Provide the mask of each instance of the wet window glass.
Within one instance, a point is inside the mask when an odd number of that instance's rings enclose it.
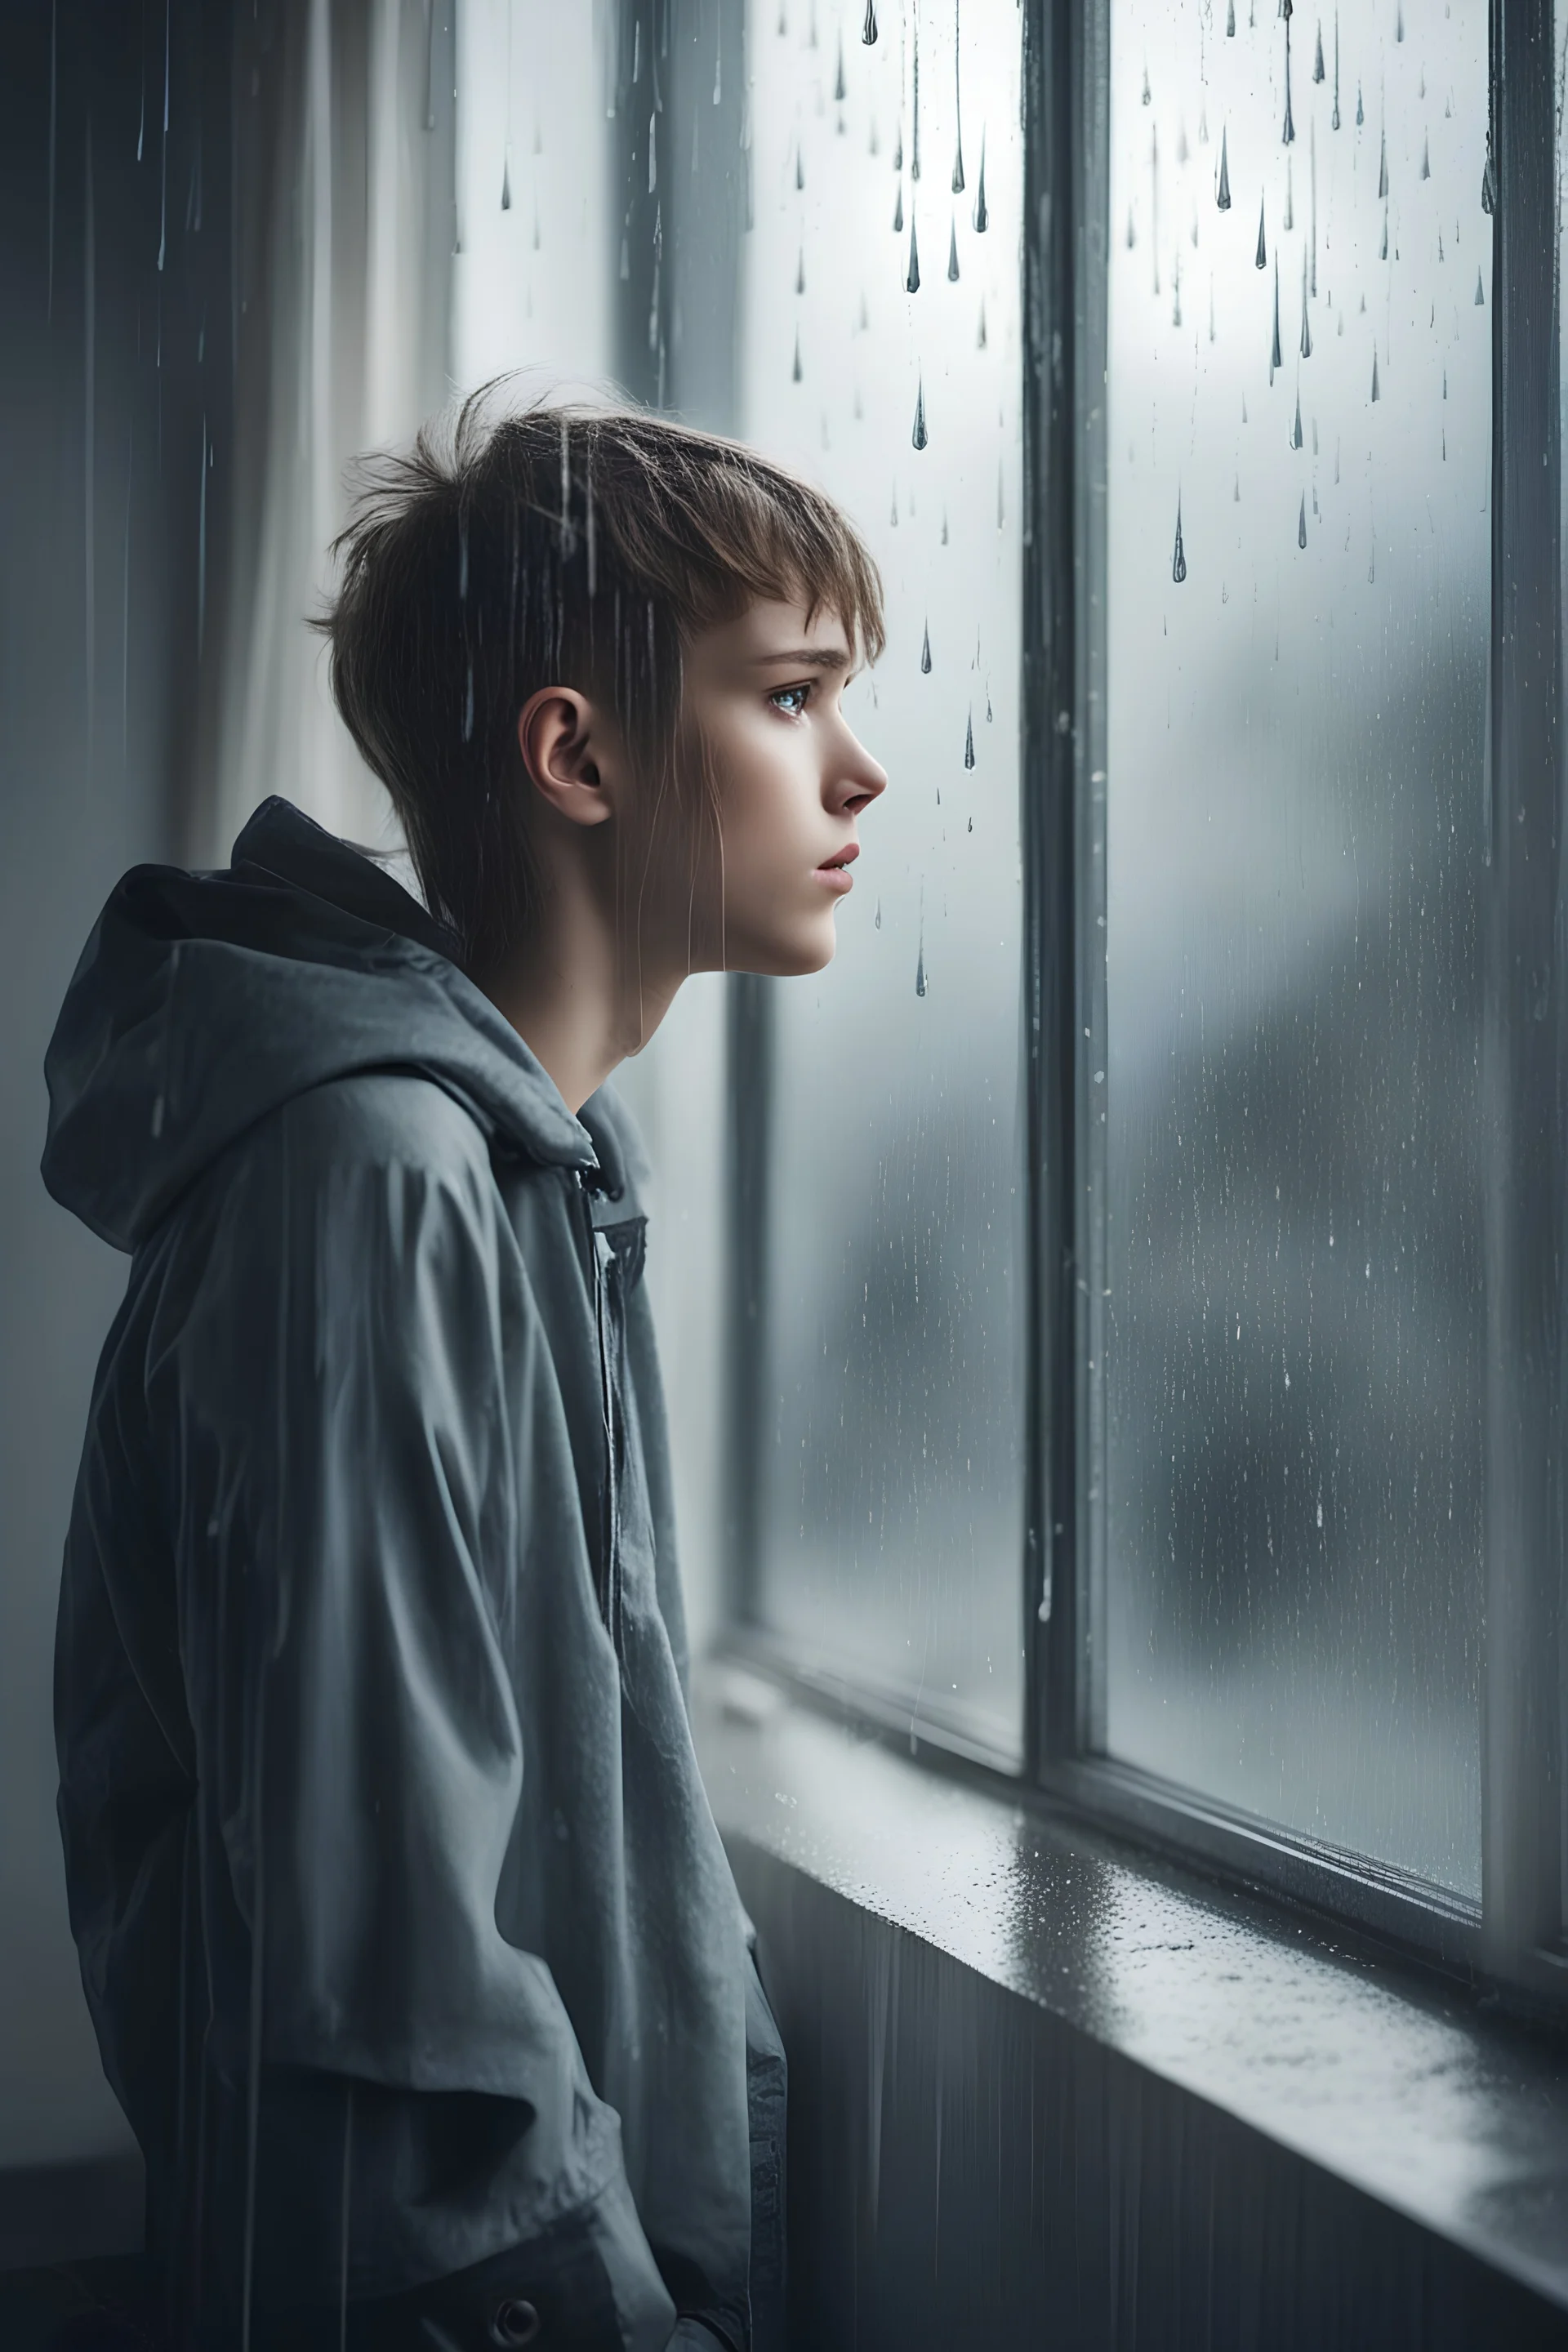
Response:
[[[864,814],[855,889],[839,910],[837,961],[819,977],[768,984],[773,1054],[763,1274],[758,1609],[793,1654],[1009,1757],[1020,1748],[1022,1718],[1022,1229],[1018,702],[1020,573],[1020,17],[1014,0],[839,9],[802,0],[755,0],[750,11],[750,226],[744,246],[742,433],[816,478],[847,507],[880,563],[888,596],[888,652],[847,696],[855,725],[890,773],[890,790]]]
[[[1095,778],[1084,929],[1091,949],[1082,1094],[1098,1219],[1086,1278],[1096,1745],[1120,1761],[1465,1895],[1479,1897],[1483,1387],[1478,894],[1487,836],[1491,314],[1486,8],[1475,0],[1398,0],[1321,13],[1268,0],[1111,0],[1105,763]]]

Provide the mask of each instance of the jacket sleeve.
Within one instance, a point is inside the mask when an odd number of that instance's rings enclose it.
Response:
[[[351,2297],[416,2293],[441,2308],[440,2281],[466,2276],[442,2322],[452,2344],[490,2343],[491,2302],[575,2294],[574,2343],[651,2352],[667,2342],[675,2316],[626,2189],[616,2114],[595,2095],[562,1997],[546,1964],[500,1932],[496,1900],[521,1793],[524,1743],[507,1662],[515,1580],[559,1528],[562,1572],[574,1571],[575,1485],[561,1403],[520,1258],[474,1122],[433,1087],[387,1076],[345,1080],[302,1097],[252,1132],[185,1210],[165,1284],[149,1378],[176,1425],[171,1460],[183,1653],[202,1780],[208,1785],[237,1919],[237,1966],[214,1985],[216,2062],[257,2116],[256,2288],[260,2302],[336,2300],[345,2242]]]

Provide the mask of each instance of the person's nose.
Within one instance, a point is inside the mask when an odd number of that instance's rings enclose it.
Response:
[[[844,752],[837,765],[834,795],[835,804],[844,814],[857,814],[888,789],[888,773],[847,728]]]

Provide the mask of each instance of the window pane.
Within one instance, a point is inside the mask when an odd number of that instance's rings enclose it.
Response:
[[[1485,843],[1484,728],[1489,599],[1490,223],[1484,211],[1488,16],[1479,0],[1278,15],[1270,0],[1112,0],[1107,471],[1107,776],[1086,921],[1105,956],[1083,1089],[1100,1224],[1088,1328],[1096,1460],[1089,1482],[1102,1659],[1097,1737],[1110,1754],[1287,1826],[1479,1897],[1483,1304],[1479,1176],[1478,886]]]
[[[1022,1584],[1018,800],[1020,251],[1019,16],[1014,0],[966,0],[957,51],[953,5],[881,6],[876,43],[861,39],[862,10],[763,0],[750,10],[752,228],[745,244],[744,433],[816,478],[848,508],[883,569],[889,644],[874,677],[851,688],[852,719],[890,773],[891,789],[864,817],[855,893],[839,910],[837,961],[819,977],[771,984],[776,1078],[771,1114],[762,1396],[761,1591],[763,1619],[806,1655],[1012,1754],[1020,1746]]]

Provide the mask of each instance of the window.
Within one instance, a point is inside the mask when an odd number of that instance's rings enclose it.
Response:
[[[1563,47],[1544,1],[1384,0],[1370,13],[1244,0],[958,1],[845,12],[761,0],[750,11],[752,224],[743,252],[743,431],[814,470],[857,515],[889,578],[889,652],[857,694],[894,787],[868,820],[862,883],[821,986],[737,984],[733,1513],[742,1638],[784,1669],[1146,1834],[1555,1999],[1563,1975],[1561,1109],[1558,914],[1562,522],[1555,257],[1538,227],[1558,205],[1554,108]]]
[[[752,1372],[757,1480],[751,1599],[757,1622],[805,1669],[845,1673],[891,1707],[1013,1762],[1021,1755],[1024,1689],[1018,1568],[1023,1539],[1024,1183],[1020,1073],[1019,583],[1022,547],[1019,36],[1016,0],[966,0],[959,38],[952,6],[918,10],[856,13],[759,0],[750,14],[752,225],[744,247],[742,432],[816,477],[848,507],[881,566],[888,595],[889,646],[875,677],[850,688],[853,718],[896,782],[867,818],[856,892],[838,912],[838,959],[823,979],[755,990],[754,1020],[769,1077],[755,1110],[767,1128],[754,1240],[761,1313]]]

